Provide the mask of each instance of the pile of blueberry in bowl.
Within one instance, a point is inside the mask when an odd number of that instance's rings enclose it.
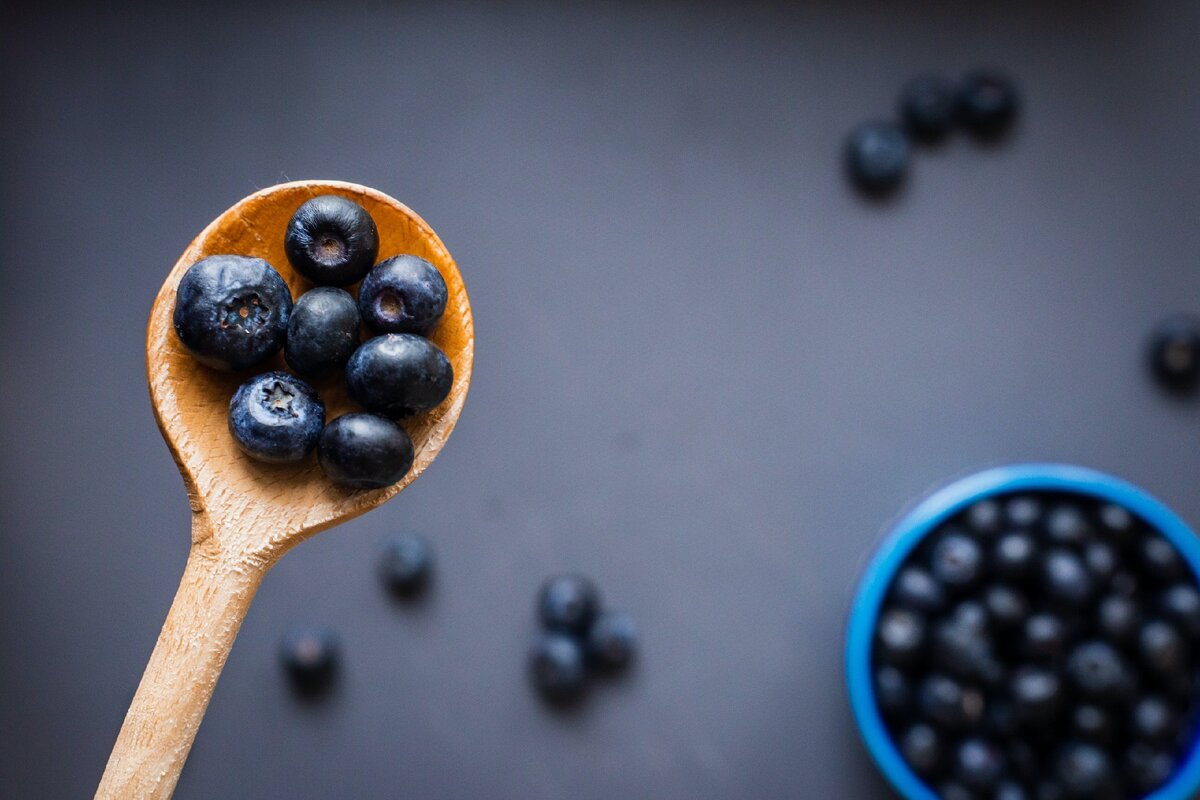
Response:
[[[185,271],[176,291],[173,320],[176,337],[197,362],[216,371],[255,372],[233,391],[228,406],[228,430],[239,448],[250,458],[272,465],[305,462],[315,450],[320,468],[332,483],[348,489],[379,489],[398,483],[412,468],[415,447],[402,422],[435,409],[447,398],[454,382],[454,369],[445,352],[432,340],[449,298],[446,282],[434,264],[414,254],[380,254],[380,234],[370,213],[358,202],[334,193],[310,198],[300,205],[283,230],[258,232],[260,237],[276,236],[300,290],[295,301],[289,283],[267,259],[238,254],[212,254],[198,260]],[[355,403],[353,410],[327,421],[325,395]]]
[[[1125,800],[1188,800],[1200,787],[1200,543],[1182,519],[1140,489],[1099,472],[1062,465],[1022,465],[989,470],[958,481],[926,498],[903,517],[877,551],[860,584],[851,613],[846,650],[847,678],[853,714],[869,751],[894,788],[907,800]]]

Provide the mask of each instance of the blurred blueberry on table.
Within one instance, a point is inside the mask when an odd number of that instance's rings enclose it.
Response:
[[[394,593],[401,596],[414,596],[421,592],[428,584],[432,566],[432,553],[426,538],[414,533],[401,533],[390,537],[385,543],[380,561],[380,573],[387,587]]]
[[[285,372],[268,372],[250,379],[239,387],[230,401],[228,418],[230,431],[240,448],[251,457],[264,462],[285,463],[298,461],[306,457],[316,445],[325,421],[325,409],[316,392],[308,383]]]
[[[909,134],[919,141],[933,142],[944,138],[957,123],[959,99],[958,88],[950,81],[942,76],[934,74],[924,74],[913,78],[902,88],[899,107],[901,117]]]
[[[586,651],[591,663],[602,669],[613,671],[626,667],[633,659],[637,649],[637,629],[632,617],[625,613],[613,611],[603,611],[595,618],[588,630],[586,640]]]
[[[870,122],[859,125],[851,132],[846,142],[846,162],[851,178],[862,191],[880,193],[894,189],[901,183],[907,172],[910,156],[909,138],[897,124],[886,122]]]
[[[318,378],[344,366],[359,344],[360,319],[356,303],[351,295],[344,290],[332,287],[318,287],[303,294],[295,304],[289,319],[284,355],[288,366],[297,373],[308,378]]]
[[[530,653],[530,671],[535,686],[549,701],[566,702],[580,698],[585,687],[585,655],[582,643],[575,636],[558,632],[547,632],[538,637]]]
[[[393,485],[404,477],[412,466],[414,455],[413,443],[405,430],[394,422],[378,415],[363,413],[350,413],[334,419],[321,431],[317,445],[318,462],[326,475],[337,485],[350,489],[377,489]]]
[[[318,285],[344,286],[360,281],[375,263],[379,245],[376,225],[368,212],[358,203],[337,195],[322,195],[310,199],[301,205],[290,220],[285,233],[284,246],[288,258],[297,271]]]
[[[1179,315],[1164,320],[1158,324],[1151,335],[1147,352],[1148,362],[1153,374],[1162,386],[1172,391],[1185,392],[1195,388],[1200,378],[1200,321],[1194,317]]]
[[[360,286],[358,304],[363,321],[377,333],[404,333],[427,334],[437,323],[443,314],[448,298],[447,286],[439,271],[429,262],[415,255],[399,255],[380,262],[367,275]]]
[[[297,689],[306,693],[316,693],[328,687],[336,671],[340,649],[338,639],[332,631],[324,627],[308,625],[296,625],[289,629],[281,640],[279,652],[281,662]]]
[[[434,408],[448,396],[453,383],[453,368],[443,351],[432,342],[417,334],[385,334],[371,339],[356,349],[346,366],[346,382],[350,397],[368,410],[393,418],[402,418]]]
[[[600,593],[592,581],[580,575],[569,574],[551,577],[544,583],[539,591],[537,605],[539,620],[549,629],[567,632],[580,636],[585,635],[600,610]]]
[[[174,329],[181,342],[196,360],[209,367],[228,370],[242,370],[256,365],[273,355],[284,345],[292,304],[290,291],[280,274],[265,260],[234,255],[213,255],[196,262],[186,271],[177,288],[173,317]]]
[[[996,138],[1008,130],[1017,115],[1019,99],[1015,84],[1009,77],[995,70],[976,70],[969,73],[961,83],[959,105],[963,122],[967,128],[979,138],[988,139]]]

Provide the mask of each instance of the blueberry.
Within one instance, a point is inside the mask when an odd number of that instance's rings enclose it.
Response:
[[[1101,582],[1108,581],[1116,573],[1118,558],[1116,551],[1110,543],[1102,541],[1092,541],[1085,546],[1083,556],[1085,565],[1092,576]]]
[[[939,539],[934,546],[930,559],[930,569],[935,578],[945,586],[956,588],[971,587],[981,575],[983,568],[983,558],[979,544],[963,534],[951,533]]]
[[[1004,535],[995,543],[991,557],[992,566],[996,574],[1002,578],[1012,580],[1019,580],[1029,576],[1038,563],[1039,556],[1035,540],[1030,534],[1022,532],[1012,532]]]
[[[973,730],[982,722],[986,708],[986,703],[983,693],[972,687],[965,687],[950,677],[934,673],[928,676],[922,682],[918,691],[918,703],[922,716],[943,731]]]
[[[1162,321],[1155,329],[1150,339],[1147,354],[1150,367],[1154,375],[1162,386],[1172,391],[1185,392],[1195,388],[1200,377],[1200,320],[1189,316],[1176,316]]]
[[[1176,675],[1186,672],[1187,660],[1187,646],[1183,638],[1175,628],[1167,622],[1159,620],[1153,620],[1143,625],[1138,638],[1138,650],[1144,664],[1152,670],[1163,675]]]
[[[912,688],[908,679],[900,669],[892,665],[883,665],[876,670],[874,676],[874,690],[876,702],[882,714],[889,717],[897,717],[907,714],[912,705],[913,697]]]
[[[1177,625],[1179,630],[1192,639],[1200,638],[1200,592],[1194,584],[1178,584],[1167,589],[1163,594],[1161,600],[1161,609],[1166,617]]]
[[[1005,761],[1003,751],[988,740],[976,737],[969,737],[960,742],[954,754],[954,775],[962,784],[975,791],[984,792],[994,790],[1005,773]]]
[[[1048,722],[1056,716],[1063,703],[1065,693],[1059,676],[1053,671],[1039,667],[1028,666],[1017,669],[1014,673],[1010,685],[1010,694],[1017,720],[1024,724],[1042,725]]]
[[[1064,656],[1066,651],[1068,632],[1065,623],[1057,616],[1046,613],[1032,615],[1025,623],[1023,634],[1023,649],[1027,655],[1038,660],[1055,661]]]
[[[319,287],[305,293],[295,304],[288,321],[285,360],[296,373],[310,378],[317,378],[344,366],[358,345],[360,321],[356,304],[349,293],[335,287]]]
[[[984,603],[990,619],[994,620],[1000,628],[1010,628],[1023,625],[1027,617],[1029,609],[1029,602],[1022,593],[1012,587],[1001,584],[995,584],[986,589],[984,597]]]
[[[1081,695],[1104,702],[1122,698],[1132,689],[1131,683],[1132,677],[1123,659],[1111,645],[1102,641],[1090,641],[1079,645],[1072,651],[1067,663],[1067,670],[1072,682]]]
[[[453,384],[453,369],[446,355],[433,342],[413,334],[387,334],[367,341],[353,353],[346,367],[346,381],[350,397],[369,410],[394,418],[405,417],[434,408],[446,398]]]
[[[414,455],[413,443],[404,429],[387,419],[373,414],[351,413],[337,418],[328,424],[321,433],[317,448],[318,461],[327,476],[337,485],[351,489],[377,489],[392,485],[402,479],[412,466]]]
[[[977,800],[976,794],[962,784],[956,781],[951,780],[940,783],[938,787],[938,795],[941,800]]]
[[[1005,514],[1009,525],[1015,528],[1031,528],[1038,524],[1041,520],[1043,512],[1043,505],[1036,497],[1028,495],[1017,495],[1008,499],[1005,505]]]
[[[1067,504],[1061,504],[1051,509],[1045,518],[1044,525],[1047,536],[1052,541],[1060,545],[1078,546],[1083,544],[1093,534],[1090,522],[1078,506]]]
[[[1004,514],[999,502],[993,499],[985,499],[972,504],[965,513],[965,522],[968,529],[978,536],[985,538],[993,536],[1001,531],[1004,520]]]
[[[1084,704],[1074,707],[1071,718],[1071,729],[1073,734],[1081,740],[1099,745],[1106,745],[1112,742],[1115,730],[1113,720],[1109,712],[1100,706],[1089,704]]]
[[[627,614],[620,612],[606,611],[599,614],[588,629],[586,641],[586,649],[590,662],[600,667],[612,670],[620,669],[632,661],[637,649],[637,630],[633,619]]]
[[[1030,796],[1021,784],[1013,780],[1006,780],[997,787],[992,800],[1029,800]]]
[[[404,596],[411,596],[417,594],[427,585],[432,567],[432,553],[429,545],[425,538],[415,533],[402,533],[390,537],[385,544],[380,561],[380,573],[384,582],[392,592]]]
[[[1032,782],[1041,772],[1037,753],[1030,743],[1017,738],[1008,740],[1005,750],[1008,763],[1013,774],[1020,780],[1026,783]]]
[[[600,610],[600,595],[592,581],[580,575],[559,575],[551,578],[544,582],[539,592],[537,604],[539,618],[547,628],[584,635]]]
[[[248,455],[263,462],[286,463],[301,460],[316,446],[325,418],[325,409],[316,392],[307,382],[283,372],[268,372],[250,379],[238,388],[229,405],[228,422],[230,431],[238,445]]]
[[[1133,707],[1129,729],[1133,738],[1151,743],[1168,743],[1179,733],[1179,721],[1172,707],[1163,697],[1153,695],[1140,698]]]
[[[1119,569],[1114,574],[1109,583],[1110,589],[1113,595],[1129,598],[1136,596],[1139,592],[1140,586],[1140,582],[1137,576],[1127,569]]]
[[[946,597],[942,587],[929,572],[918,566],[906,566],[899,571],[892,585],[891,592],[891,601],[898,606],[927,614],[937,613],[945,607]]]
[[[955,124],[958,113],[958,89],[949,80],[937,75],[921,75],[909,81],[902,89],[900,103],[900,113],[908,131],[913,137],[926,141],[935,141],[945,136]]]
[[[323,195],[308,200],[299,207],[289,222],[285,233],[284,246],[288,258],[297,271],[318,285],[346,286],[361,280],[375,262],[379,244],[376,226],[368,212],[358,203],[336,195]]]
[[[1181,578],[1186,572],[1183,560],[1174,546],[1170,542],[1158,535],[1148,535],[1140,542],[1139,555],[1142,568],[1147,575],[1159,581],[1172,581]]]
[[[297,689],[307,692],[316,692],[326,687],[332,679],[338,661],[339,645],[336,636],[327,628],[306,625],[293,627],[287,631],[281,641],[279,651],[281,661]]]
[[[1175,772],[1175,758],[1167,752],[1143,743],[1137,743],[1130,747],[1125,753],[1122,759],[1122,771],[1133,789],[1141,795],[1149,793],[1166,783]]]
[[[934,630],[932,645],[932,659],[936,667],[962,678],[982,677],[991,667],[992,657],[990,645],[985,629],[960,620],[950,619],[938,623]],[[921,654],[917,645],[895,654],[896,647],[880,647],[885,659],[890,654],[894,663],[912,663]],[[880,645],[884,644],[881,630]],[[900,661],[901,656],[907,660]]]
[[[1059,548],[1047,552],[1042,561],[1043,590],[1046,596],[1052,601],[1074,607],[1081,607],[1089,601],[1093,593],[1094,583],[1080,557],[1072,551]]]
[[[848,137],[846,148],[847,165],[852,178],[863,191],[881,192],[893,189],[901,183],[907,171],[910,154],[909,139],[899,126],[888,122],[869,122],[856,127]]]
[[[982,138],[990,138],[998,136],[1008,128],[1015,117],[1019,103],[1015,85],[1008,77],[998,72],[989,70],[977,70],[968,74],[962,83],[959,102],[963,121],[970,131]]]
[[[902,757],[917,774],[926,777],[936,774],[940,769],[943,758],[943,747],[941,738],[937,731],[928,724],[918,723],[908,728],[900,737],[898,743]]]
[[[173,315],[174,328],[180,340],[198,362],[218,369],[241,370],[258,364],[277,352],[284,345],[292,302],[290,292],[282,277],[265,260],[233,255],[214,255],[197,262],[186,271],[178,286]]]
[[[1119,645],[1129,644],[1137,638],[1141,623],[1141,613],[1136,602],[1128,597],[1120,595],[1110,595],[1101,600],[1097,610],[1097,628],[1105,638]]]
[[[439,271],[429,262],[415,255],[399,255],[380,262],[368,273],[359,290],[359,309],[365,323],[377,333],[410,333],[425,334],[435,326],[443,314],[447,301],[448,292],[446,284]]]
[[[537,639],[530,653],[530,671],[535,686],[549,701],[562,702],[578,699],[585,687],[585,655],[581,642],[572,636],[555,632],[550,632],[542,635]]]
[[[1067,797],[1082,800],[1114,800],[1120,797],[1119,784],[1111,759],[1104,751],[1092,745],[1083,743],[1072,743],[1063,747],[1056,761],[1055,768],[1056,776]]]
[[[1014,704],[1008,699],[1002,696],[992,696],[988,700],[984,723],[985,730],[991,734],[1006,740],[1017,732],[1019,723]]]

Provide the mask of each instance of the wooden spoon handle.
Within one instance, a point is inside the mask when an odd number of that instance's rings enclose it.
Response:
[[[171,797],[219,676],[247,610],[265,572],[265,567],[229,563],[221,558],[212,536],[192,545],[181,583],[120,731],[95,797],[99,800],[136,798],[148,800]]]

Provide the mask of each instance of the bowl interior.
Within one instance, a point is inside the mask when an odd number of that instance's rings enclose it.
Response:
[[[880,544],[861,579],[851,608],[846,649],[846,673],[852,709],[860,732],[875,762],[896,790],[908,800],[938,800],[937,795],[908,766],[891,738],[876,704],[871,674],[871,650],[878,615],[895,574],[922,540],[939,525],[981,498],[1018,492],[1052,492],[1083,495],[1121,505],[1168,539],[1181,553],[1200,584],[1200,541],[1189,527],[1174,512],[1142,490],[1118,478],[1086,468],[1056,464],[1025,464],[995,468],[960,479],[926,497],[902,516]],[[1200,788],[1200,732],[1196,732],[1186,756],[1173,778],[1145,800],[1190,800]]]

